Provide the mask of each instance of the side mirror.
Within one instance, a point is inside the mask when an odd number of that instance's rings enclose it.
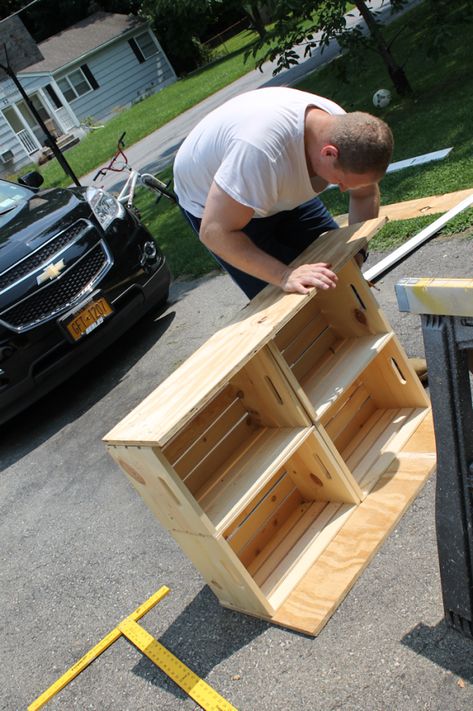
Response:
[[[17,182],[22,185],[33,188],[39,188],[43,184],[44,180],[43,176],[39,172],[35,171],[32,171],[18,178]]]

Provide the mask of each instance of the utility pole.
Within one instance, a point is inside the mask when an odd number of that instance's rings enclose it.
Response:
[[[6,60],[6,65],[0,64],[0,68],[11,78],[27,105],[46,137],[45,144],[50,147],[54,155],[65,172],[72,180],[76,186],[81,187],[81,184],[70,165],[57,145],[55,138],[48,129],[19,80],[9,63],[6,45],[4,45],[5,56]]]

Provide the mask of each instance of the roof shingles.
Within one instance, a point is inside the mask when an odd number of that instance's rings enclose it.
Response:
[[[108,13],[100,11],[86,18],[78,23],[40,43],[39,47],[44,59],[23,69],[22,74],[45,72],[52,72],[71,63],[75,60],[88,54],[94,50],[116,38],[141,25],[145,28],[146,24],[142,19],[135,16],[115,13]]]

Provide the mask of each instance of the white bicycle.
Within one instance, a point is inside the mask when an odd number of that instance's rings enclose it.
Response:
[[[150,173],[141,173],[129,165],[127,156],[124,152],[125,145],[124,140],[126,133],[125,131],[118,140],[117,149],[109,164],[97,172],[93,179],[94,182],[101,176],[105,175],[108,171],[117,172],[129,172],[128,178],[116,198],[119,202],[129,208],[134,208],[133,201],[137,185],[143,186],[157,195],[157,203],[163,196],[177,204],[177,198],[169,188],[169,184],[163,182]]]

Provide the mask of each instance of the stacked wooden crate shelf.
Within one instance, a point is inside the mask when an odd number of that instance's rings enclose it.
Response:
[[[227,326],[216,333],[105,438],[109,450],[153,512],[195,564],[223,605],[316,635],[422,485],[435,464],[429,400],[352,257],[384,221],[376,220],[327,234],[306,251],[300,262],[330,261],[340,280],[336,289],[307,296],[287,295],[269,286]]]

